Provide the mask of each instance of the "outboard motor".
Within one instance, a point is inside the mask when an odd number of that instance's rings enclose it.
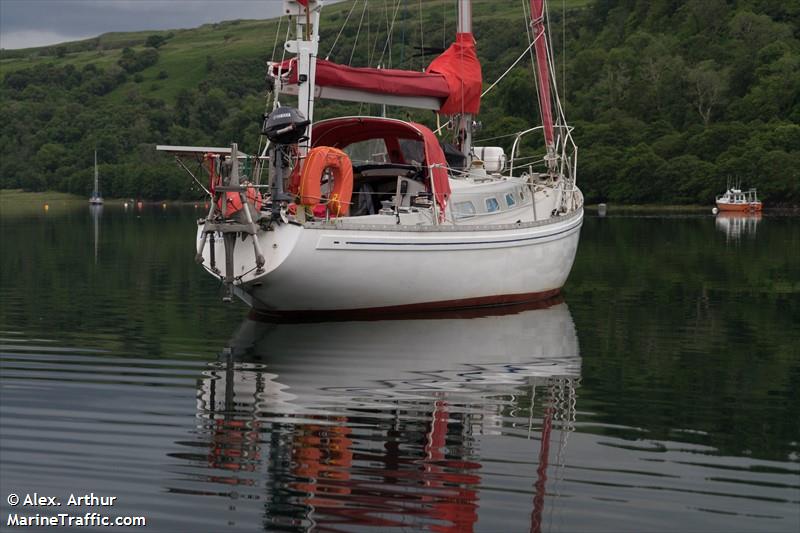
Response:
[[[272,142],[269,150],[270,162],[271,220],[277,222],[280,218],[280,211],[282,202],[290,202],[293,198],[284,192],[284,170],[288,167],[288,163],[291,159],[290,145],[295,145],[307,139],[306,134],[307,128],[310,122],[298,109],[282,106],[265,115],[262,127],[262,133]]]
[[[289,107],[279,107],[264,116],[264,122],[262,128],[262,133],[273,143],[281,145],[289,145],[298,143],[305,138],[305,133],[310,122],[298,109]]]

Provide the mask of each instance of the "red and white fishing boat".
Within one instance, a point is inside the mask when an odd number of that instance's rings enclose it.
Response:
[[[719,211],[748,212],[760,212],[762,209],[762,204],[758,199],[756,193],[756,189],[752,188],[747,191],[743,191],[739,188],[731,187],[722,195],[717,196],[716,201],[716,205]]]
[[[483,82],[472,30],[470,1],[459,0],[458,32],[452,45],[430,63],[425,72],[343,66],[317,58],[319,22],[322,0],[284,0],[284,12],[296,27],[296,37],[284,46],[295,57],[270,63],[268,70],[276,107],[265,118],[262,131],[270,142],[251,162],[233,145],[230,149],[159,146],[161,150],[201,159],[210,174],[211,210],[199,223],[196,238],[198,261],[234,294],[255,308],[280,313],[369,311],[375,313],[394,313],[422,309],[443,309],[512,303],[553,297],[563,287],[575,258],[583,216],[583,197],[576,185],[577,152],[556,91],[551,46],[545,31],[546,1],[531,0],[529,44],[517,61],[534,51],[538,91],[530,96],[539,100],[541,125],[518,133],[510,154],[496,146],[474,146],[473,125],[480,108]],[[314,122],[314,103],[322,98],[432,110],[453,127],[446,140],[422,124],[383,116],[350,116]],[[545,155],[536,162],[521,162],[517,150],[521,136],[535,131],[543,133]],[[297,108],[278,106],[279,98],[297,94]],[[268,180],[262,184],[262,169],[268,168]]]

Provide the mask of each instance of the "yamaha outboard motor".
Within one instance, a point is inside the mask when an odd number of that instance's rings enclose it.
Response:
[[[284,192],[284,170],[288,168],[291,157],[290,145],[294,145],[307,139],[306,134],[307,128],[310,122],[298,109],[287,107],[278,107],[270,113],[264,116],[264,121],[262,127],[262,133],[272,142],[269,150],[270,162],[271,220],[277,223],[280,219],[281,204],[290,202],[293,198]]]
[[[298,143],[304,138],[307,127],[310,123],[298,109],[289,107],[278,107],[270,113],[266,115],[262,128],[262,133],[273,143],[283,145],[289,145]]]

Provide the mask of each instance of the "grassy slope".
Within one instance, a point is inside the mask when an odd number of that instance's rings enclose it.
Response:
[[[206,76],[206,57],[219,62],[229,59],[250,58],[263,61],[267,53],[265,43],[270,40],[269,52],[274,38],[276,25],[275,21],[232,21],[211,25],[206,25],[190,30],[176,30],[172,38],[159,49],[159,62],[141,72],[144,81],[137,83],[131,79],[106,96],[113,103],[120,102],[131,89],[137,88],[145,94],[172,102],[180,89],[192,89]],[[71,64],[81,68],[91,62],[102,68],[117,64],[126,45],[137,51],[143,50],[146,38],[153,34],[165,35],[170,32],[137,32],[129,33],[107,34],[101,37],[102,49],[67,53],[62,59],[51,55],[39,55],[42,49],[30,49],[31,55],[0,60],[0,72],[5,73],[42,64],[66,65]],[[168,72],[169,78],[162,80],[156,79],[160,71]]]
[[[62,44],[68,52],[61,59],[56,56],[56,46],[4,51],[0,55],[0,75],[41,64],[74,65],[79,68],[91,63],[104,68],[116,64],[126,46],[138,51],[144,49],[144,43],[150,35],[174,34],[159,50],[159,60],[157,64],[142,71],[143,82],[137,83],[130,80],[105,97],[114,103],[122,102],[130,90],[137,89],[143,94],[173,102],[179,90],[195,88],[206,76],[206,61],[208,57],[217,62],[239,59],[252,59],[254,68],[259,68],[271,57],[278,26],[277,19],[267,20],[236,20],[204,25],[190,30],[175,30],[107,33],[94,39]],[[491,0],[477,0],[473,7],[474,25],[524,30],[521,13],[521,4],[499,5]],[[323,57],[328,51],[352,4],[349,1],[325,6],[322,19],[320,52]],[[455,27],[455,9],[450,0],[425,1],[424,17],[441,20],[445,16],[447,34],[453,34]],[[414,5],[409,4],[405,16],[400,12],[396,25],[396,34],[405,24],[409,42],[418,39]],[[566,0],[565,4],[556,0],[550,9],[557,11],[564,5],[569,9],[588,5],[591,0]],[[425,45],[440,45],[443,33],[425,35]],[[286,29],[284,21],[274,57],[280,57]],[[348,26],[357,27],[360,5],[355,8]],[[339,49],[340,56],[331,59],[345,60],[350,51]],[[160,71],[168,72],[168,78],[159,81],[157,77]],[[363,46],[365,35],[364,31],[358,48]],[[377,30],[385,36],[385,26]],[[519,51],[513,50],[508,52],[515,57]],[[419,67],[412,63],[405,68]],[[372,27],[373,40],[376,32]],[[376,48],[382,47],[382,40]]]

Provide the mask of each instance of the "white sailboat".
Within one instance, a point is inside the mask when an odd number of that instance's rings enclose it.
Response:
[[[296,37],[284,46],[295,58],[269,64],[269,74],[276,97],[297,94],[297,108],[276,107],[265,119],[262,131],[270,142],[247,174],[235,143],[230,149],[161,146],[157,149],[202,160],[210,173],[211,210],[199,224],[196,236],[197,260],[235,295],[259,310],[281,313],[401,313],[423,309],[446,309],[525,302],[552,297],[563,287],[575,258],[583,216],[583,197],[576,185],[577,152],[555,88],[550,45],[545,30],[545,0],[531,0],[529,46],[522,55],[535,51],[539,99],[542,125],[517,133],[510,157],[500,147],[473,146],[473,121],[479,110],[482,82],[471,25],[471,2],[459,0],[458,34],[454,43],[422,72],[341,66],[317,58],[321,0],[284,0],[284,12],[296,22]],[[317,97],[433,110],[454,125],[451,146],[441,141],[432,130],[418,123],[384,117],[350,116],[314,122],[314,104]],[[517,151],[522,135],[543,131],[546,153],[537,166],[519,163]],[[269,167],[269,183],[260,184],[261,167]]]
[[[99,177],[97,161],[97,152],[95,149],[94,154],[94,182],[92,195],[89,200],[90,205],[102,205],[104,202],[99,190]]]

